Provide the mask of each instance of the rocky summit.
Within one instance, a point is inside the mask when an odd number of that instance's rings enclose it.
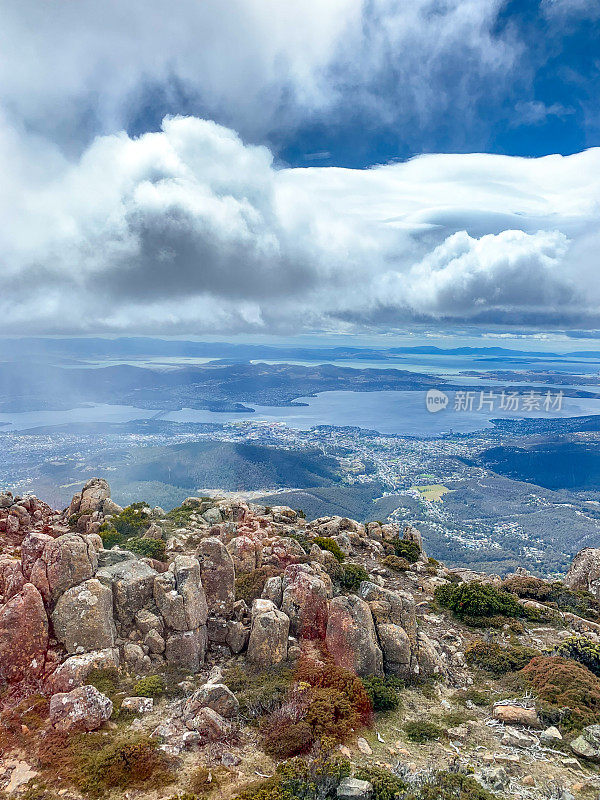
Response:
[[[307,521],[301,511],[216,498],[192,497],[168,513],[140,502],[124,508],[113,501],[107,481],[91,478],[63,511],[54,510],[37,498],[0,494],[0,796],[40,800],[105,797],[266,800],[302,798],[376,800],[446,798],[599,798],[600,787],[600,551],[587,549],[578,554],[565,581],[541,579],[523,569],[505,578],[447,567],[426,556],[418,529],[331,516]]]

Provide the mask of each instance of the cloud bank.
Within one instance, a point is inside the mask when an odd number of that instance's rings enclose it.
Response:
[[[116,332],[197,334],[251,331],[270,333],[402,327],[416,321],[532,326],[600,327],[600,286],[597,259],[600,242],[600,148],[574,155],[526,159],[492,155],[429,155],[366,170],[327,168],[290,169],[278,167],[267,147],[247,145],[233,130],[193,117],[165,118],[161,131],[134,138],[123,132],[96,137],[77,160],[68,159],[43,139],[24,131],[17,136],[4,126],[0,146],[6,186],[0,201],[0,246],[4,261],[0,295],[0,333]]]

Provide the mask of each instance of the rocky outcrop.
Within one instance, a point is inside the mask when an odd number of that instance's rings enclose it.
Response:
[[[67,693],[58,693],[52,696],[50,702],[50,722],[58,730],[69,732],[98,730],[110,717],[114,708],[111,700],[92,686],[87,685],[75,689]]]
[[[302,564],[288,566],[284,573],[282,583],[282,602],[281,609],[288,617],[290,621],[290,633],[298,638],[311,640],[324,639],[326,634],[328,613],[328,603],[326,586],[322,580],[314,574],[314,570],[310,566]]]
[[[115,627],[113,619],[113,597],[111,589],[94,578],[68,590],[60,597],[52,614],[52,620],[55,636],[65,647],[68,653],[87,652],[112,648],[115,640]]]
[[[289,617],[284,613],[280,611],[269,600],[259,600],[253,605],[252,621],[247,654],[249,661],[255,665],[263,668],[281,663],[287,658],[288,640],[290,625]]]
[[[383,654],[379,645],[371,611],[367,602],[354,595],[338,596],[331,601],[329,609],[329,617],[326,632],[327,647],[336,664],[353,671],[362,678],[371,675],[383,676]]]
[[[117,670],[120,663],[119,652],[117,648],[111,648],[72,656],[68,658],[52,673],[47,682],[47,688],[51,693],[68,692],[77,687],[84,685],[92,670],[108,669]]]
[[[16,682],[26,679],[35,679],[41,675],[44,667],[49,635],[48,621],[43,601],[39,591],[30,583],[28,583],[4,605],[0,609],[0,678],[9,682]]]
[[[235,570],[235,575],[238,576],[249,573],[260,567],[262,563],[262,544],[249,536],[243,535],[233,537],[227,546],[227,550],[232,558]]]
[[[579,736],[574,739],[571,743],[571,748],[576,755],[594,763],[600,763],[600,725],[596,724],[584,728]]]
[[[566,577],[564,581],[565,585],[574,590],[582,589],[590,592],[600,599],[600,548],[585,548],[577,553],[573,561]]]
[[[96,575],[99,581],[112,588],[115,619],[124,626],[132,626],[137,613],[149,605],[153,596],[154,581],[158,574],[155,570],[143,561],[136,559],[130,559],[99,569]]]
[[[51,540],[46,543],[41,554],[31,568],[29,579],[38,589],[47,604],[54,605],[62,593],[73,587],[94,576],[98,565],[98,556],[94,543],[89,541],[88,538],[75,533],[68,533]]]
[[[411,595],[406,592],[389,590],[366,581],[360,584],[359,594],[368,604],[375,622],[379,641],[383,653],[385,672],[407,678],[418,671],[418,645],[415,603]]]
[[[197,554],[201,563],[201,576],[206,598],[209,613],[227,619],[232,616],[235,599],[234,585],[235,581],[235,572],[233,559],[224,544],[217,537],[208,537],[202,541],[198,549]]]

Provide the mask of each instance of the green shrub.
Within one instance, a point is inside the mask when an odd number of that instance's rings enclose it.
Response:
[[[92,685],[102,693],[112,699],[119,690],[120,686],[120,676],[117,668],[105,668],[103,669],[95,669],[91,670],[86,679],[86,684]]]
[[[313,543],[319,546],[323,550],[331,552],[339,562],[343,562],[345,558],[344,554],[339,545],[333,538],[318,536],[314,538]]]
[[[404,687],[403,681],[393,676],[387,676],[383,678],[376,676],[370,676],[361,680],[371,702],[374,711],[388,711],[397,709],[401,703],[399,693]]]
[[[521,646],[501,646],[497,643],[493,642],[477,641],[469,646],[465,653],[466,660],[469,665],[497,675],[513,672],[522,669],[533,658],[541,654],[533,648]]]
[[[474,581],[469,583],[451,584],[445,584],[437,588],[434,593],[438,604],[452,611],[459,617],[492,617],[496,615],[502,615],[508,617],[516,617],[522,615],[522,608],[514,596],[506,592],[497,590],[491,585]]]
[[[313,543],[310,539],[303,534],[298,532],[296,533],[287,533],[286,536],[288,538],[294,539],[302,548],[307,555],[310,551],[311,547]]]
[[[340,582],[341,586],[345,589],[352,592],[356,592],[360,586],[361,582],[369,580],[369,575],[365,568],[360,565],[354,564],[343,564],[343,573]]]
[[[421,549],[417,542],[400,539],[396,539],[393,543],[396,556],[404,558],[411,564],[416,562],[419,558],[421,554]]]
[[[274,776],[265,780],[253,783],[234,796],[234,800],[335,800],[339,783],[351,773],[351,766],[349,761],[338,756],[324,756],[319,754],[317,758],[294,758],[278,766]]]
[[[417,743],[424,743],[428,741],[442,738],[446,734],[443,729],[431,722],[418,720],[406,722],[403,727],[406,737],[411,741]]]
[[[111,789],[125,789],[163,786],[174,778],[168,769],[168,760],[164,753],[159,750],[156,742],[141,734],[136,734],[121,737],[108,743],[92,755],[86,766],[82,788],[93,797],[103,796]]]
[[[272,726],[265,733],[263,741],[263,749],[265,753],[275,760],[283,760],[309,751],[314,743],[314,733],[312,727],[304,719],[294,723],[288,723],[282,726]]]
[[[577,661],[586,667],[597,676],[600,676],[600,644],[583,635],[573,635],[562,643],[557,649],[557,655]]]
[[[225,672],[224,683],[236,696],[240,705],[240,714],[247,721],[255,720],[264,715],[272,713],[281,707],[292,684],[292,676],[290,670],[286,667],[276,667],[260,672],[255,671],[247,667],[235,666]]]
[[[165,561],[166,551],[166,544],[163,540],[133,537],[127,540],[127,549],[134,553],[161,561]]]
[[[371,783],[373,787],[373,800],[396,800],[400,792],[405,790],[407,786],[399,777],[388,770],[380,767],[371,766],[369,767],[361,767],[355,775],[356,779],[367,781]]]
[[[563,726],[567,729],[578,728],[600,722],[600,679],[584,666],[574,661],[557,656],[539,656],[532,659],[528,665],[521,670],[520,674],[526,682],[535,692],[538,698],[549,706],[548,711],[562,718]],[[564,713],[557,713],[564,709]]]
[[[266,566],[241,575],[235,579],[235,600],[244,600],[250,607],[253,601],[261,597],[264,586],[268,578],[280,574],[276,568],[271,566]]]
[[[122,545],[125,540],[122,535],[107,523],[104,523],[100,528],[100,535],[105,549],[110,549],[117,545]]]
[[[389,555],[382,559],[382,565],[394,571],[399,572],[403,572],[409,570],[411,566],[409,562],[406,558],[393,555]]]
[[[126,539],[132,537],[137,536],[149,526],[151,522],[149,514],[143,510],[147,505],[143,502],[138,502],[127,507],[119,514],[111,517],[111,526]]]
[[[133,687],[133,696],[158,698],[164,695],[166,691],[165,681],[161,675],[151,675],[140,679]]]
[[[486,790],[472,777],[462,772],[439,771],[431,778],[425,781],[420,787],[409,792],[402,796],[402,800],[496,800],[497,795]]]
[[[600,620],[600,603],[591,593],[584,590],[573,590],[567,587],[561,581],[550,582],[531,576],[515,576],[504,581],[502,585],[506,590],[513,593],[519,597],[534,600],[551,605],[561,611],[569,612],[588,619],[596,621]]]

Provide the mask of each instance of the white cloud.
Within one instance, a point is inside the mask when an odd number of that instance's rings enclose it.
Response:
[[[96,133],[112,133],[126,127],[153,106],[209,116],[235,128],[254,140],[273,130],[284,132],[315,114],[341,116],[361,108],[378,122],[410,122],[416,127],[447,111],[468,113],[478,98],[499,91],[509,83],[524,48],[512,33],[500,33],[497,23],[503,0],[413,0],[409,3],[386,0],[305,0],[301,3],[270,0],[180,0],[174,5],[166,0],[81,0],[40,5],[39,0],[4,0],[0,30],[0,106],[17,124],[21,122],[69,148],[91,140]]]
[[[475,322],[522,325],[588,325],[597,322],[600,293],[597,277],[597,232],[600,213],[600,148],[575,155],[527,159],[487,155],[431,155],[368,170],[329,168],[277,169],[267,148],[245,145],[235,133],[212,122],[189,118],[166,119],[162,131],[133,139],[123,133],[96,138],[77,163],[71,163],[35,138],[5,136],[0,143],[0,159],[5,177],[0,244],[4,257],[0,311],[0,333],[115,331],[182,333],[303,330],[407,325],[413,320]]]

